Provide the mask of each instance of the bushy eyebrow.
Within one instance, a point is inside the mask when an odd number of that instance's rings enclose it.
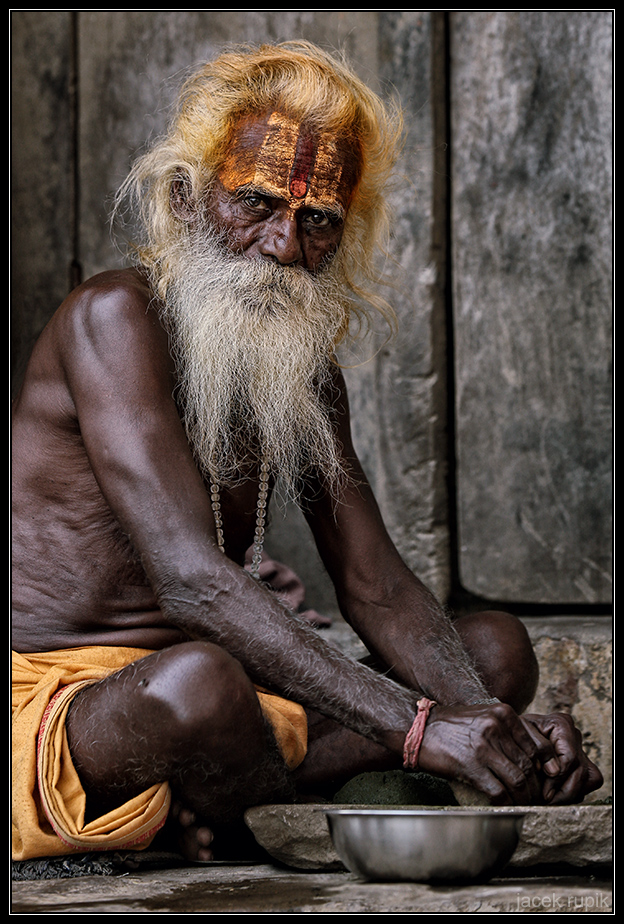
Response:
[[[282,196],[277,196],[275,190],[271,190],[259,185],[248,183],[234,190],[233,195],[236,201],[241,201],[249,195],[255,195],[267,199],[286,199]],[[337,222],[343,221],[345,217],[345,211],[339,202],[334,202],[329,206],[321,204],[307,203],[307,208],[315,211],[322,212],[330,221]]]
[[[233,193],[234,198],[238,200],[242,199],[250,195],[255,195],[264,198],[276,198],[275,192],[253,184],[246,184],[235,189]]]

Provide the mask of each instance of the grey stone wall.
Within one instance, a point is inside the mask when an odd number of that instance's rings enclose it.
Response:
[[[12,346],[16,385],[35,337],[69,289],[78,264],[84,277],[121,262],[106,223],[110,200],[136,152],[163,127],[182,72],[232,42],[305,38],[347,51],[360,75],[382,93],[398,91],[406,111],[407,140],[392,199],[396,218],[390,268],[395,285],[390,294],[400,320],[399,336],[366,363],[348,370],[355,440],[391,533],[408,564],[445,600],[453,588],[456,568],[464,589],[482,597],[514,603],[606,603],[610,598],[610,516],[611,120],[611,19],[608,11],[423,11],[164,10],[26,11],[12,12],[13,122]],[[297,510],[274,511],[270,549],[303,573],[312,606],[330,611],[336,604]]]
[[[597,603],[610,598],[611,388],[611,186],[612,128],[610,16],[606,11],[565,11],[458,12],[451,21],[451,111],[453,251],[453,299],[457,424],[457,486],[462,584],[477,594],[500,599],[540,602]]]
[[[22,11],[12,16],[11,205],[11,338],[14,385],[19,381],[26,360],[39,333],[70,289],[75,209],[73,174],[74,155],[71,95],[71,19],[68,11]]]

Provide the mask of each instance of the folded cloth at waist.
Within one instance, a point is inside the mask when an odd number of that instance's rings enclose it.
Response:
[[[108,647],[102,646],[38,653],[12,653],[12,851],[14,860],[100,850],[145,849],[165,822],[172,801],[167,780],[154,786],[105,815],[85,823],[86,796],[72,761],[65,730],[65,719],[74,696],[87,686],[152,653],[145,649]],[[256,687],[262,710],[272,729],[287,767],[292,770],[302,762],[307,751],[307,720],[302,706]]]

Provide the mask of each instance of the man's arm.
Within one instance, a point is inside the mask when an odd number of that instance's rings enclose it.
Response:
[[[490,697],[474,668],[458,634],[444,609],[428,589],[403,562],[385,527],[375,498],[352,445],[347,394],[341,374],[336,371],[338,435],[352,480],[339,504],[317,491],[317,500],[308,507],[307,518],[316,540],[320,555],[333,581],[342,613],[373,654],[404,683],[443,704],[475,704],[487,701]]]

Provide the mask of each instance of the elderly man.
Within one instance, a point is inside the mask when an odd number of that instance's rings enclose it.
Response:
[[[145,231],[134,269],[101,274],[75,290],[56,313],[35,347],[14,415],[14,858],[147,845],[166,821],[179,824],[186,856],[211,859],[212,824],[238,816],[249,805],[327,792],[363,769],[406,767],[469,783],[496,804],[577,801],[602,782],[568,716],[521,716],[535,694],[536,661],[522,624],[501,613],[452,619],[398,557],[351,444],[347,396],[334,353],[354,317],[362,314],[385,218],[383,191],[395,159],[401,121],[342,64],[303,42],[227,53],[195,74],[183,88],[177,116],[168,133],[135,167],[123,192],[136,194]],[[381,671],[341,656],[257,579],[269,499],[276,482],[304,511],[345,617],[365,642]],[[251,574],[243,566],[252,546]]]

